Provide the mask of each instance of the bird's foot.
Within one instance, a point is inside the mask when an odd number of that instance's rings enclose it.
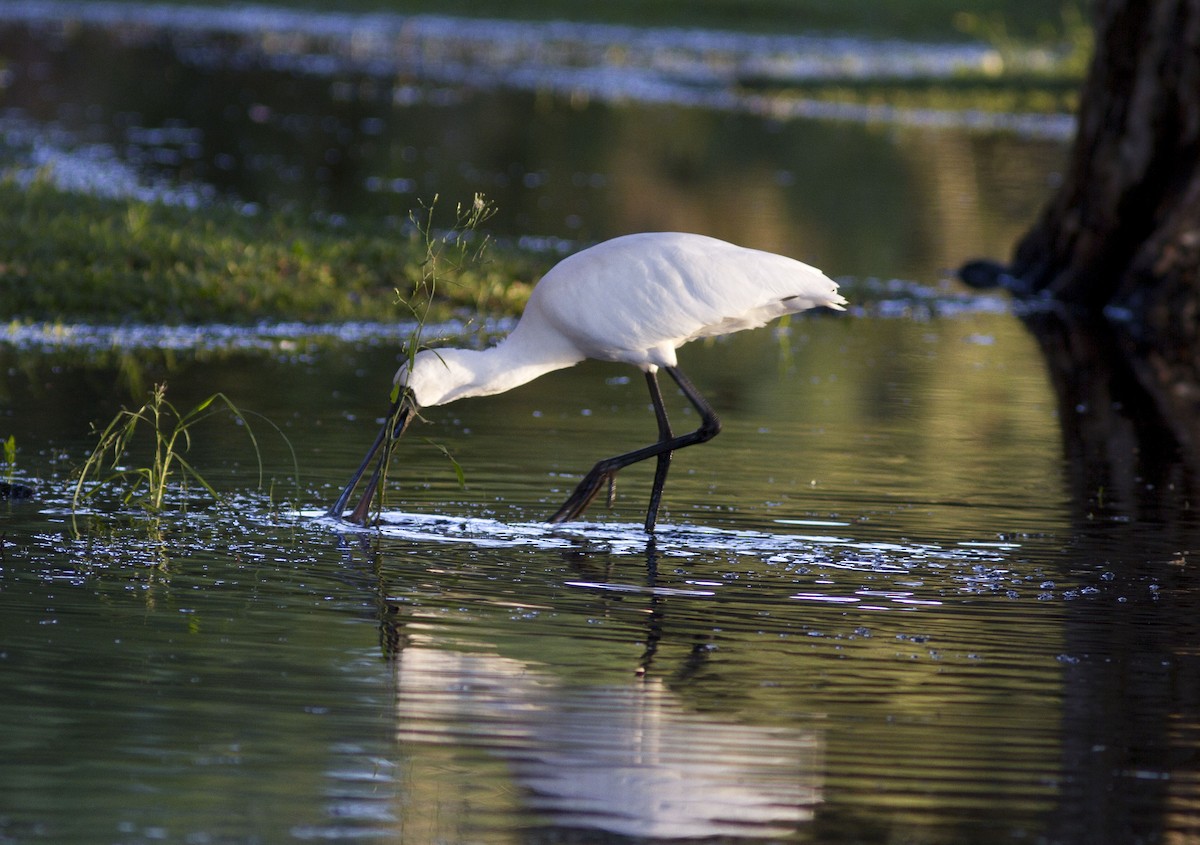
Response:
[[[607,484],[609,489],[609,505],[615,497],[615,470],[596,467],[591,470],[580,482],[571,495],[564,503],[549,519],[549,523],[559,523],[572,520],[584,512],[601,489]]]

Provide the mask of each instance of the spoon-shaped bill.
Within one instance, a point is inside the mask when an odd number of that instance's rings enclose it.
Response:
[[[348,520],[358,524],[365,524],[370,506],[383,471],[389,460],[393,444],[403,433],[417,410],[416,403],[407,395],[402,395],[393,402],[378,434],[363,460],[327,514],[340,519],[359,482],[377,453],[382,452],[361,499]]]

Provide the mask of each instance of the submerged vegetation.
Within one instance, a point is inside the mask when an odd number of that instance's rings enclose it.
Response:
[[[98,198],[60,190],[41,178],[24,187],[11,179],[0,182],[0,296],[7,319],[180,323],[214,321],[240,323],[282,319],[306,321],[408,319],[412,308],[397,302],[397,291],[413,290],[425,275],[426,244],[413,227],[385,222],[356,226],[268,213],[248,215],[229,205],[215,204],[199,209],[128,199]],[[446,317],[456,310],[510,314],[520,309],[540,262],[536,257],[495,249],[488,263],[448,268],[436,295],[423,305],[427,319]]]

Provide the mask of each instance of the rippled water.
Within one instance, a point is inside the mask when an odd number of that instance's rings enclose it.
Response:
[[[293,74],[312,34],[274,47],[289,70],[236,68],[195,34],[163,41],[134,26],[123,38],[46,21],[45,4],[8,4],[7,16],[32,8],[37,27],[3,27],[6,143],[57,161],[116,161],[136,188],[162,179],[192,202],[226,192],[249,204],[294,205],[320,214],[398,214],[430,189],[496,192],[507,232],[558,246],[637,228],[693,228],[808,258],[846,280],[852,310],[687,347],[680,362],[724,420],[720,438],[676,455],[655,538],[640,530],[651,474],[639,466],[622,473],[611,510],[598,503],[576,524],[544,524],[593,461],[646,442],[656,428],[641,376],[627,368],[586,362],[503,395],[428,410],[399,447],[380,524],[359,530],[322,516],[378,427],[406,326],[154,327],[10,324],[0,332],[0,438],[14,438],[16,465],[0,465],[0,481],[34,486],[35,498],[0,501],[0,842],[825,842],[1185,842],[1197,837],[1198,724],[1194,550],[1200,546],[1187,467],[1137,433],[1137,407],[1096,408],[1060,397],[1035,339],[1007,303],[937,283],[942,270],[975,253],[1003,255],[1041,202],[1063,149],[1057,135],[990,134],[968,120],[876,123],[696,103],[584,98],[505,83],[425,85],[352,66],[333,36],[326,61]],[[196,429],[188,457],[230,501],[218,508],[193,486],[157,517],[109,499],[73,513],[70,483],[102,424],[161,380],[182,409],[220,389],[250,415],[265,481],[244,426],[220,414]],[[679,430],[693,417],[679,397],[669,397]],[[119,42],[119,72],[95,75]]]
[[[651,541],[638,528],[650,476],[634,467],[620,479],[616,504],[563,527],[543,523],[588,464],[653,436],[653,416],[636,371],[588,363],[506,394],[430,410],[400,448],[381,525],[355,530],[321,516],[377,426],[381,386],[397,355],[387,340],[152,362],[143,378],[167,374],[175,401],[186,407],[214,384],[283,427],[304,473],[297,486],[284,448],[260,429],[268,481],[262,493],[243,430],[219,420],[197,435],[191,458],[234,496],[227,510],[192,495],[186,514],[70,513],[67,480],[88,444],[87,422],[119,402],[121,363],[67,364],[50,353],[8,347],[5,421],[20,447],[17,479],[38,486],[38,499],[4,504],[0,577],[0,705],[8,727],[0,737],[0,830],[9,841],[668,841],[1132,841],[1192,830],[1188,694],[1178,689],[1193,669],[1185,526],[1142,523],[1081,508],[1073,496],[1052,397],[1034,345],[1010,313],[951,306],[922,321],[868,314],[811,319],[685,350],[684,367],[715,401],[727,427],[716,441],[677,454],[658,535]],[[449,448],[467,475],[462,489],[438,445]]]

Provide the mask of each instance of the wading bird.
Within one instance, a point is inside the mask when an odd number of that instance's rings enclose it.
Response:
[[[614,238],[568,257],[552,268],[535,287],[517,327],[498,345],[482,350],[447,348],[422,350],[395,373],[396,396],[387,419],[364,460],[328,513],[340,519],[357,485],[377,452],[384,449],[361,499],[348,519],[363,525],[392,446],[421,407],[439,406],[459,399],[500,393],[587,358],[633,364],[645,373],[660,435],[655,443],[596,463],[549,522],[572,520],[584,511],[602,487],[611,486],[618,470],[640,461],[656,457],[657,463],[644,529],[652,533],[673,451],[709,440],[721,430],[715,411],[677,367],[676,349],[691,340],[759,327],[780,316],[820,306],[843,311],[844,300],[835,283],[818,270],[793,259],[694,234],[646,233]],[[701,416],[697,430],[676,437],[670,428],[656,374],[660,368],[668,373]]]

